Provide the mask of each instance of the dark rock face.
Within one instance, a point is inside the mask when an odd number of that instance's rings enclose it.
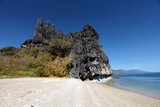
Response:
[[[99,42],[98,43],[99,36],[97,32],[89,25],[84,26],[83,30],[79,32],[71,33],[65,35],[55,28],[55,26],[50,24],[48,21],[44,24],[42,19],[38,19],[34,34],[34,39],[28,40],[24,42],[21,46],[23,48],[34,46],[36,47],[38,45],[39,47],[40,45],[42,50],[47,50],[46,47],[45,43],[42,41],[46,40],[50,40],[55,38],[59,38],[63,40],[70,41],[73,45],[72,50],[71,48],[72,64],[72,68],[70,72],[69,71],[69,76],[75,78],[79,78],[82,80],[91,79],[91,80],[102,75],[105,77],[111,76],[111,69],[108,58],[102,49],[102,48]]]
[[[83,29],[83,30],[77,33],[72,33],[67,35],[66,38],[68,40],[72,42],[73,42],[74,45],[71,53],[73,58],[73,67],[69,73],[70,77],[79,78],[82,80],[89,79],[98,74],[101,75],[110,75],[111,73],[108,57],[107,57],[102,49],[102,48],[99,43],[98,40],[99,37],[97,33],[90,25],[86,25]]]
[[[38,19],[37,21],[37,25],[34,33],[34,42],[42,42],[43,38],[43,34],[42,36],[43,32],[43,20],[42,19]]]
[[[38,42],[39,43],[43,42],[44,39],[50,39],[55,37],[59,38],[63,38],[62,37],[64,34],[58,30],[56,28],[53,24],[51,25],[49,21],[46,21],[45,25],[44,23],[43,25],[43,20],[39,18],[37,21],[37,23],[34,34],[34,39],[33,39],[36,44]]]

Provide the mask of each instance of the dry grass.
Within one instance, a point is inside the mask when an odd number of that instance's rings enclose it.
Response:
[[[57,56],[54,60],[53,57],[51,54],[40,51],[39,50],[35,48],[30,48],[32,49],[23,49],[19,50],[16,54],[12,55],[0,55],[0,74],[1,76],[4,75],[17,77],[22,76],[36,76],[41,77],[56,76],[60,77],[67,76],[70,68],[71,61],[71,57],[69,56],[62,57],[64,58]]]
[[[63,58],[57,57],[55,57],[57,58],[53,61],[48,62],[48,63],[44,70],[45,70],[45,71],[50,73],[50,75],[57,76],[61,77],[66,76],[68,75],[70,68],[71,61],[71,57],[69,56]]]

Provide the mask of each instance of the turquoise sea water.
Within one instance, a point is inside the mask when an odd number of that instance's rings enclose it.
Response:
[[[115,87],[124,89],[138,92],[142,93],[146,93],[151,96],[156,96],[156,98],[160,99],[160,72],[155,72],[157,73],[151,73],[137,74],[133,74],[123,75],[113,76],[113,80],[110,81],[110,84],[114,85]]]

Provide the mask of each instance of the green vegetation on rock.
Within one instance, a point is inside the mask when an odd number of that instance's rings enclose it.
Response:
[[[51,41],[49,43],[49,51],[52,55],[57,56],[65,57],[65,56],[69,55],[72,47],[72,43],[68,41],[61,39],[53,38],[55,39],[51,39]]]
[[[0,50],[0,76],[15,77],[34,77],[36,76],[39,77],[59,76],[58,77],[68,76],[69,69],[70,71],[69,65],[71,62],[71,57],[69,57],[70,51],[72,45],[70,42],[60,39],[54,39],[56,40],[51,40],[47,45],[49,50],[45,51],[42,50],[43,47],[39,47],[41,46],[27,48],[17,49],[13,47],[8,47],[1,49]]]
[[[18,49],[14,48],[16,47],[9,46],[1,49],[0,50],[0,54],[4,56],[7,55],[13,55],[17,53]]]

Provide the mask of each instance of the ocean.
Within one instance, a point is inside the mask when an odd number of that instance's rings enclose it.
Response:
[[[118,88],[126,90],[131,91],[142,94],[148,96],[160,99],[160,72],[156,72],[154,73],[135,74],[121,75],[119,75],[113,76],[113,79],[108,82],[107,84],[111,85]]]

